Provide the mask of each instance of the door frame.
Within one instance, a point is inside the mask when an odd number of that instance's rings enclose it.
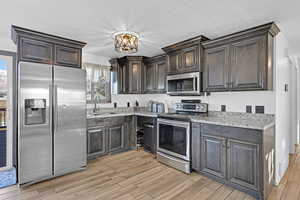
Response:
[[[17,79],[17,57],[16,52],[1,50],[0,51],[0,55],[3,56],[7,56],[12,58],[12,67],[11,71],[12,85],[12,90],[11,95],[14,97],[10,103],[12,105],[11,109],[12,109],[9,115],[12,115],[12,125],[11,129],[7,134],[7,156],[6,167],[2,168],[3,170],[8,169],[13,167],[13,166],[17,167],[17,129],[18,131],[17,123],[18,125],[17,118],[17,104],[18,100],[17,93],[17,84],[18,86]],[[8,129],[10,127],[7,127],[7,131]],[[9,78],[11,77],[6,77]]]

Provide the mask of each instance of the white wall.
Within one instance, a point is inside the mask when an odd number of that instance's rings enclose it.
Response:
[[[293,142],[291,142],[292,133],[294,135],[296,130],[297,124],[297,116],[297,104],[295,100],[297,91],[296,70],[288,56],[288,49],[289,45],[288,42],[282,33],[279,33],[276,39],[275,49],[276,53],[276,65],[275,69],[276,77],[276,123],[275,154],[275,181],[277,185],[283,176],[288,167],[289,161],[289,154],[293,149]],[[288,83],[289,91],[284,91],[284,85]]]
[[[110,64],[109,62],[109,58],[100,56],[92,55],[94,54],[89,54],[85,53],[85,50],[84,52],[85,49],[83,49],[82,62],[91,63],[100,64],[109,66]]]
[[[15,52],[17,48],[16,47],[16,46],[11,39],[10,35],[7,35],[7,38],[0,38],[0,50],[12,51]]]

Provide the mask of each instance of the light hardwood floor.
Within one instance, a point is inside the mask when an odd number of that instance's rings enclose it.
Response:
[[[189,199],[202,200],[206,199],[227,200],[248,200],[253,198],[246,194],[238,191],[195,173],[187,175],[157,162],[152,155],[143,151],[131,151],[111,156],[107,156],[90,162],[87,170],[71,174],[40,183],[21,189],[16,186],[8,187],[0,190],[0,200],[36,199],[51,200],[108,200],[112,199],[119,200],[141,200],[164,199],[180,200]],[[289,173],[284,179],[283,183],[273,191],[269,199],[297,199],[300,186],[300,158],[295,159],[296,167],[291,167]]]
[[[290,159],[289,167],[283,178],[278,186],[274,188],[269,196],[268,200],[300,200],[300,145],[296,146],[296,150],[295,154],[291,155],[289,161]]]

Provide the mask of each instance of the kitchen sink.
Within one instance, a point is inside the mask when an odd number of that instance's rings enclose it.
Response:
[[[101,115],[114,114],[118,114],[114,112],[104,112],[102,113],[93,113],[93,115],[98,116],[96,115]]]

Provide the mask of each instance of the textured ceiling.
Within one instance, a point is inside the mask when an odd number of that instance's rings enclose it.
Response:
[[[90,54],[107,57],[122,56],[115,52],[113,45],[112,34],[117,31],[124,30],[134,31],[139,33],[141,38],[138,55],[152,56],[162,53],[161,47],[201,34],[213,38],[254,26],[273,21],[277,23],[291,44],[294,52],[300,52],[300,14],[299,10],[300,5],[300,1],[294,0],[287,0],[283,1],[277,0],[228,0],[224,1],[216,0],[142,0],[110,0],[108,1],[102,0],[3,0],[1,8],[0,33],[0,45],[4,45],[9,44],[8,40],[10,36],[10,27],[12,23],[16,25],[87,42],[84,52]]]

